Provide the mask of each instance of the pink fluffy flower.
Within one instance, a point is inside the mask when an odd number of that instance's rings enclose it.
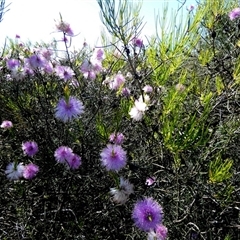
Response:
[[[31,157],[33,157],[38,151],[38,146],[36,142],[32,141],[32,142],[29,141],[27,142],[22,143],[22,149],[25,155],[27,155]]]
[[[119,73],[120,74],[118,74],[114,77],[113,82],[112,80],[109,84],[109,88],[114,90],[118,90],[125,82],[126,81],[123,75]]]
[[[62,21],[57,24],[56,25],[57,30],[66,34],[70,36],[73,36],[74,34],[70,26],[71,25],[63,21]]]
[[[150,230],[148,233],[148,235],[147,240],[165,240],[167,237],[168,229],[163,225],[162,224],[158,224],[155,229]]]
[[[125,138],[123,134],[121,133],[112,133],[109,138],[110,142],[111,142],[115,144],[120,145],[122,144]]]
[[[5,173],[8,179],[13,180],[17,180],[23,176],[24,168],[25,168],[23,164],[22,163],[16,164],[18,163],[9,163],[6,168]]]
[[[156,177],[151,177],[147,178],[145,184],[148,186],[152,186],[155,182],[156,184]]]
[[[99,49],[95,51],[93,57],[98,61],[102,61],[104,58],[104,51],[101,49]]]
[[[82,64],[80,68],[81,73],[82,72],[85,79],[95,80],[96,79],[96,75],[100,72],[102,71],[102,65],[100,61],[89,61],[85,59]]]
[[[146,198],[142,200],[139,200],[135,205],[132,214],[132,218],[134,221],[136,226],[144,231],[148,232],[149,231],[156,228],[158,224],[162,222],[163,217],[163,213],[162,208],[156,201],[151,198]]]
[[[78,169],[81,164],[81,157],[78,155],[74,153],[72,149],[66,146],[62,146],[55,150],[54,156],[57,162],[64,164],[68,169]]]
[[[54,156],[57,162],[61,163],[65,163],[69,157],[73,154],[73,150],[70,148],[66,146],[62,146],[58,148],[55,151]]]
[[[130,90],[126,87],[122,89],[122,95],[125,97],[129,97],[131,94]]]
[[[53,66],[51,62],[46,62],[46,64],[44,66],[43,70],[44,72],[49,74],[53,73],[54,69],[53,71]]]
[[[59,101],[55,109],[56,110],[55,117],[58,119],[62,120],[63,122],[67,122],[77,118],[84,112],[84,107],[81,101],[76,98],[72,96],[70,96],[67,102],[63,97],[60,101]]]
[[[16,71],[20,65],[20,64],[19,60],[15,59],[9,59],[7,62],[7,68],[12,71]]]
[[[57,66],[55,69],[57,77],[58,75],[59,77],[60,78],[66,81],[70,79],[75,75],[73,70],[70,67],[66,66]]]
[[[33,69],[39,68],[43,68],[46,63],[46,59],[40,54],[35,54],[31,56],[27,59],[28,66]]]
[[[134,46],[139,47],[139,48],[143,47],[143,41],[141,39],[134,37],[132,41]]]
[[[124,151],[122,147],[119,145],[112,144],[108,144],[106,148],[103,149],[100,155],[101,157],[101,161],[103,166],[106,167],[107,171],[113,170],[114,171],[118,171],[124,167],[125,167],[127,158],[126,155],[126,151]]]
[[[229,14],[229,16],[230,20],[234,20],[240,17],[240,8],[236,8],[232,10]]]
[[[36,165],[32,163],[31,163],[27,165],[26,165],[23,172],[23,177],[26,179],[31,179],[35,177],[39,171],[39,167]]]
[[[153,89],[150,85],[146,85],[143,89],[144,92],[146,93],[150,93],[154,90]]]
[[[5,120],[4,120],[1,125],[0,127],[6,129],[13,127],[13,125],[11,121]]]
[[[159,240],[165,240],[167,237],[168,231],[167,227],[163,226],[165,225],[160,224],[159,223],[155,229],[156,233],[156,234]]]
[[[42,48],[40,52],[44,58],[49,61],[50,59],[51,61],[51,56],[53,55],[53,51],[50,49],[43,48],[43,50]]]
[[[72,153],[73,154],[69,154],[66,158],[67,163],[67,167],[69,167],[71,169],[78,169],[81,164],[81,157],[76,154]]]

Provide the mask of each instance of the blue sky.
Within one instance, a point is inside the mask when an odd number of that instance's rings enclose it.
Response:
[[[6,0],[6,5],[10,3],[9,10],[4,16],[3,20],[0,24],[0,41],[1,47],[6,36],[14,39],[16,34],[20,35],[23,42],[30,40],[31,42],[40,41],[49,42],[54,38],[61,38],[60,34],[55,32],[55,24],[54,20],[59,20],[59,12],[61,12],[64,20],[70,23],[75,34],[79,33],[79,35],[73,39],[73,45],[80,49],[85,39],[90,45],[101,42],[96,40],[99,39],[102,26],[99,15],[99,8],[96,0],[15,0]],[[143,35],[150,35],[155,33],[154,13],[162,12],[162,7],[167,1],[169,4],[169,8],[177,9],[179,4],[177,0],[143,0],[143,4],[141,12],[141,16],[144,16],[144,22],[146,22],[145,28],[143,30]],[[187,0],[187,5],[194,4],[195,0]],[[138,0],[131,0],[134,2],[138,2]]]

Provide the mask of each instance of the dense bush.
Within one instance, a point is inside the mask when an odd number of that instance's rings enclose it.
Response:
[[[235,1],[203,0],[196,7],[186,10],[183,3],[177,11],[170,25],[165,22],[166,15],[157,18],[157,36],[147,39],[140,39],[142,23],[139,13],[140,5],[134,6],[127,1],[104,1],[98,0],[103,22],[112,37],[110,41],[103,36],[103,47],[93,49],[85,44],[78,52],[70,52],[68,44],[75,36],[69,24],[61,18],[55,29],[63,33],[63,40],[66,47],[64,56],[60,57],[58,45],[21,43],[20,39],[10,40],[7,46],[2,49],[0,67],[0,119],[1,123],[0,142],[1,193],[0,198],[0,239],[144,239],[154,239],[157,230],[155,222],[164,224],[168,230],[168,239],[239,239],[239,132],[240,128],[239,113],[239,29],[238,8],[233,19],[229,13],[237,6]],[[181,11],[188,14],[186,23],[175,24]],[[166,235],[166,229],[161,224],[162,238]]]

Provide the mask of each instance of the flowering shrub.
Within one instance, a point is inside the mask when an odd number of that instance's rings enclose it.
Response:
[[[93,49],[86,44],[77,52],[71,52],[66,39],[74,38],[74,32],[70,24],[61,19],[56,24],[56,31],[63,33],[65,57],[58,57],[58,45],[19,43],[19,36],[2,50],[0,88],[0,159],[1,177],[0,211],[1,239],[177,239],[238,239],[239,154],[239,67],[238,12],[230,5],[208,0],[186,10],[186,24],[175,30],[176,22],[173,28],[148,40],[140,37],[142,22],[139,15],[140,7],[125,0],[118,5],[113,1],[99,1],[103,22],[114,40],[110,43]]]

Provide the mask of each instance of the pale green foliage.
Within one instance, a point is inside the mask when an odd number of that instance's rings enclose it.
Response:
[[[140,32],[142,24],[142,18],[141,20],[139,14],[141,7],[142,3],[134,4],[126,0],[121,0],[117,1],[111,0],[102,1],[98,0],[97,1],[101,10],[101,19],[103,23],[107,29],[110,34],[120,40],[122,40],[125,45],[135,36]]]
[[[232,240],[231,236],[229,234],[225,236],[227,237],[224,238],[224,240]]]
[[[189,56],[198,42],[200,38],[201,33],[199,30],[200,22],[203,17],[205,13],[205,9],[199,10],[193,18],[190,12],[185,21],[179,23],[179,19],[181,19],[180,10],[175,12],[171,14],[171,21],[167,21],[168,7],[166,6],[164,10],[163,14],[159,14],[156,18],[156,39],[152,40],[150,46],[147,51],[148,58],[148,62],[154,70],[155,82],[160,85],[162,85],[169,81],[170,76],[175,73],[182,64]]]
[[[210,182],[215,183],[220,183],[224,181],[229,179],[232,176],[231,169],[233,162],[234,161],[230,159],[222,160],[221,156],[217,156],[216,159],[210,162],[209,171],[209,178]]]

